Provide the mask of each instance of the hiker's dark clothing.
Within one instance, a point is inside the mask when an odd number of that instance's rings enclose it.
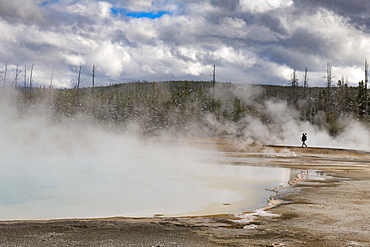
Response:
[[[306,134],[302,134],[301,140],[302,142],[302,147],[307,147],[306,143],[305,143],[307,139],[307,138]]]

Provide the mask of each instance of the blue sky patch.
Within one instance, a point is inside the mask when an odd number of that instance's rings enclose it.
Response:
[[[45,6],[52,3],[58,2],[60,0],[44,0],[46,1],[42,1],[40,5],[41,6]]]
[[[111,11],[115,16],[120,15],[124,15],[129,17],[138,18],[147,18],[154,19],[159,18],[166,14],[170,15],[173,13],[166,11],[161,11],[143,12],[129,12],[125,9],[121,8],[116,8],[113,7],[112,6]]]

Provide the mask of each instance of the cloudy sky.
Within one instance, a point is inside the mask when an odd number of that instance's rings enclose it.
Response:
[[[354,85],[364,78],[363,64],[365,59],[370,59],[370,20],[370,8],[367,0],[208,0],[201,1],[191,0],[44,0],[0,0],[0,66],[3,71],[7,62],[7,74],[6,83],[11,84],[15,77],[15,69],[18,64],[22,72],[18,80],[24,80],[23,73],[26,64],[28,73],[34,63],[34,82],[38,85],[50,85],[52,70],[54,87],[72,87],[76,84],[78,69],[82,65],[83,86],[91,86],[91,65],[96,65],[97,85],[142,80],[152,81],[173,80],[212,80],[212,65],[216,65],[217,80],[226,82],[288,85],[292,71],[297,70],[300,84],[302,84],[303,72],[307,66],[310,86],[321,86],[325,85],[326,65],[330,61],[333,66],[334,82],[344,76],[350,84]]]

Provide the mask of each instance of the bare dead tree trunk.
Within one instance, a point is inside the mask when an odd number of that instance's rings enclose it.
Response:
[[[340,91],[339,90],[340,95],[339,96],[340,98],[339,99],[340,113],[341,117],[344,113],[345,109],[345,100],[346,102],[344,94],[345,84],[345,80],[344,75],[340,78],[342,79],[338,82],[338,86]]]
[[[32,98],[32,88],[33,72],[34,64],[32,64],[30,73],[29,84],[29,97],[31,101]]]
[[[15,89],[17,87],[18,83],[18,77],[21,72],[21,70],[19,70],[18,65],[17,63],[16,70],[16,74],[14,79],[12,83],[12,87],[14,83]]]
[[[82,66],[80,66],[79,69],[78,76],[77,85],[77,89],[79,89],[81,80],[81,74]]]
[[[291,75],[291,86],[292,92],[291,103],[294,105],[296,105],[298,98],[298,78],[297,74],[296,69],[294,69]]]
[[[25,63],[24,77],[24,86],[26,92],[27,86],[27,68]]]
[[[96,69],[95,65],[92,65],[92,91],[94,96],[95,82],[95,69]]]
[[[214,101],[215,86],[216,78],[216,67],[214,64],[213,69],[213,80],[212,81],[213,93],[212,96]]]
[[[308,69],[306,66],[303,81],[303,96],[308,102],[308,117],[305,118],[311,121],[312,110],[311,93],[309,89],[308,82],[309,78],[308,77]]]
[[[332,76],[332,64],[329,62],[327,62],[327,76],[326,74],[327,82],[327,89],[326,106],[327,112],[331,111],[330,110],[330,105],[329,105],[331,102],[331,92]]]
[[[53,81],[53,66],[52,68],[51,75],[49,89],[53,88],[52,87]]]
[[[3,91],[5,88],[6,81],[7,71],[7,64],[6,62],[4,71],[3,86]]]
[[[304,80],[303,84],[304,88],[304,95],[306,98],[306,94],[307,92],[306,91],[308,87],[308,69],[306,68],[305,67]]]
[[[365,60],[365,81],[364,90],[365,88],[364,92],[365,108],[365,119],[367,122],[368,118],[368,105],[367,92],[368,76],[369,78],[368,74],[368,71],[369,65],[366,59]]]
[[[93,115],[95,115],[95,69],[96,69],[95,65],[92,65],[92,105]]]
[[[80,98],[79,100],[80,93],[79,89],[80,89],[81,78],[81,74],[82,66],[80,66],[79,69],[77,83],[77,98],[76,102],[78,109],[80,105]]]

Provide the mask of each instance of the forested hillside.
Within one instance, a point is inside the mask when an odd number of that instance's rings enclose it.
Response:
[[[119,131],[135,126],[135,131],[145,135],[160,135],[164,133],[214,136],[233,135],[241,138],[252,121],[258,121],[260,125],[279,124],[274,117],[281,109],[272,106],[282,105],[296,121],[309,122],[322,129],[326,129],[333,136],[338,135],[344,128],[349,119],[367,123],[369,110],[366,92],[362,81],[357,87],[349,87],[339,81],[337,86],[331,88],[288,86],[256,85],[246,85],[205,81],[173,81],[171,82],[147,82],[125,83],[103,87],[66,89],[30,88],[17,88],[12,95],[14,96],[10,101],[17,106],[17,111],[23,116],[39,114],[46,114],[54,121],[61,121],[66,118],[73,120],[91,121],[102,123],[112,129]],[[11,88],[4,88],[5,94],[10,95]],[[232,130],[227,126],[233,126]]]

